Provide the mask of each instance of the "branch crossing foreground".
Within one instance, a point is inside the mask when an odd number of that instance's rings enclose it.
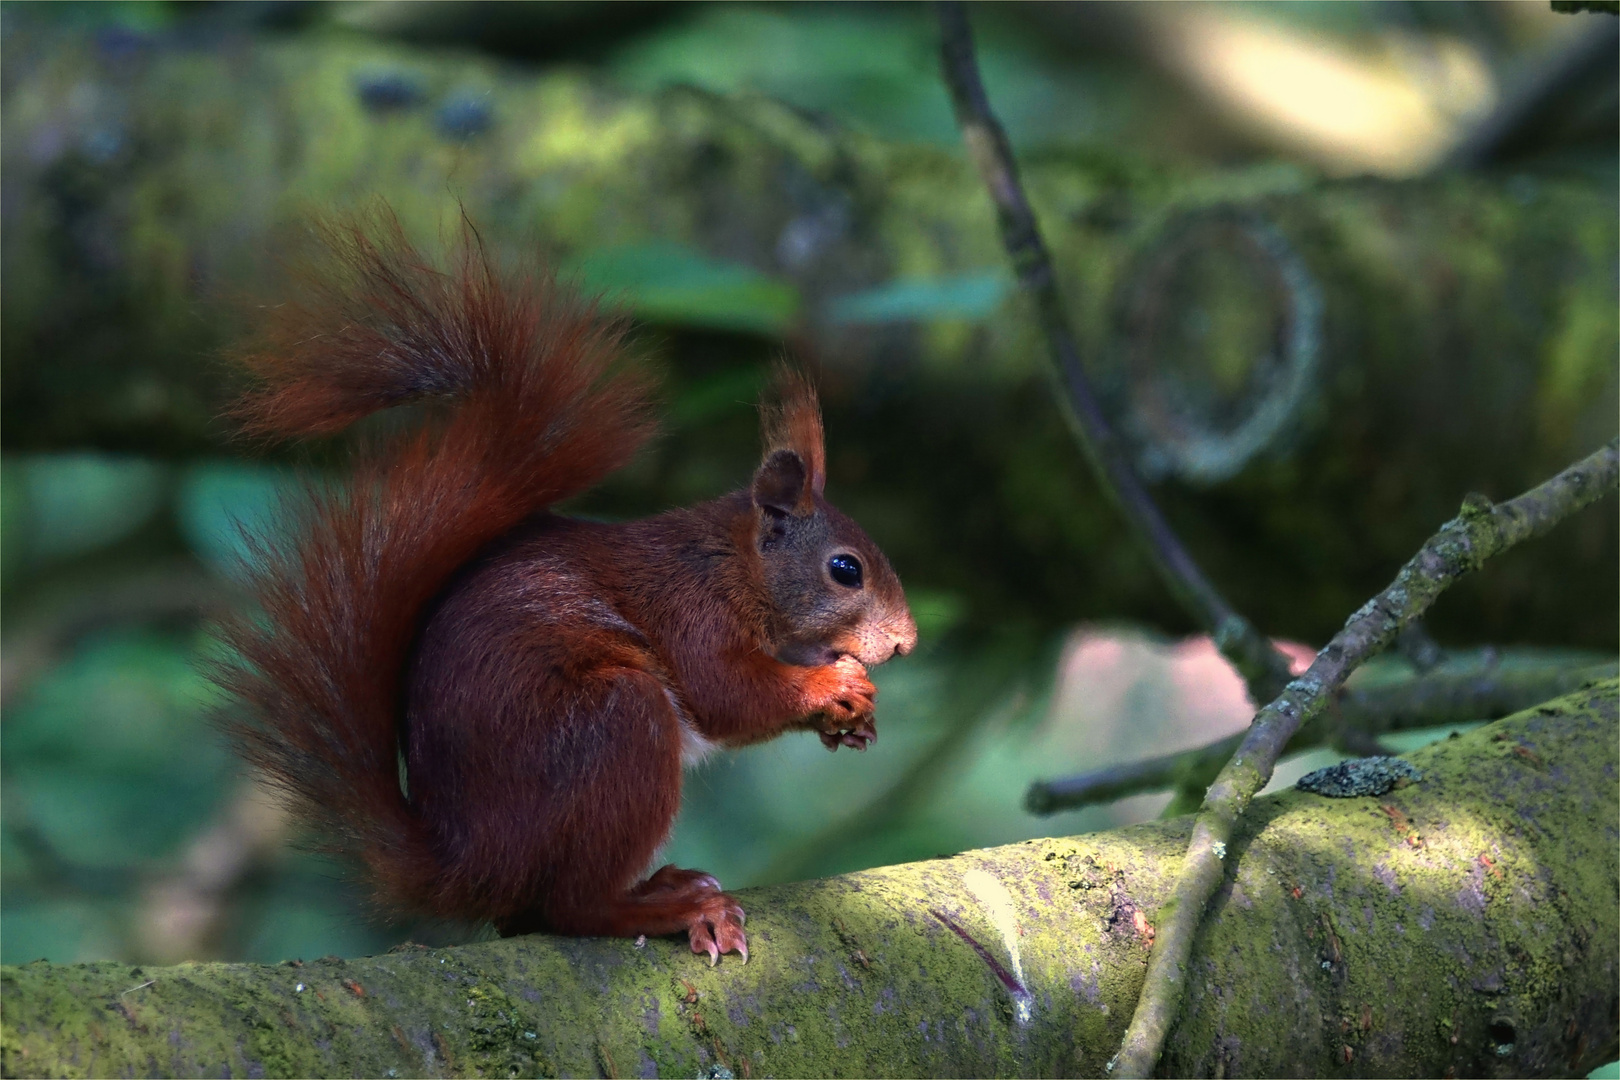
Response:
[[[746,966],[729,957],[713,970],[679,941],[521,937],[444,949],[403,948],[375,958],[282,964],[30,965],[0,969],[0,1076],[775,1076],[1106,1075],[1163,929],[1156,916],[1174,890],[1193,821],[1185,818],[1064,839],[1045,839],[829,879],[743,891],[754,949]],[[1620,1055],[1620,914],[1613,901],[1620,849],[1590,825],[1618,818],[1620,686],[1612,679],[1406,756],[1422,779],[1381,796],[1331,799],[1293,789],[1257,799],[1229,840],[1228,870],[1187,967],[1186,999],[1159,1066],[1168,1075],[1581,1075]]]

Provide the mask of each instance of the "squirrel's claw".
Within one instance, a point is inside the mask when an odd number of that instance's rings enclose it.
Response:
[[[691,932],[691,946],[694,953],[700,954],[706,951],[709,956],[710,967],[716,966],[720,953],[716,943],[706,929],[694,928]]]
[[[864,751],[870,745],[877,741],[877,734],[873,718],[869,715],[864,717],[848,732],[843,735],[841,743],[854,749]]]
[[[691,949],[694,954],[709,956],[711,967],[716,965],[723,953],[738,952],[746,964],[748,953],[745,934],[742,928],[746,916],[734,898],[722,893],[713,893],[703,901],[699,911],[693,915],[688,925],[688,933]]]
[[[877,689],[867,677],[866,670],[854,657],[844,656],[834,664],[815,669],[806,679],[811,684],[805,711],[821,731],[823,744],[834,750],[839,745],[855,745],[843,738],[851,734],[870,735]]]
[[[746,937],[742,929],[738,918],[730,913],[715,926],[715,937],[717,948],[722,952],[738,952],[745,964],[747,959]],[[741,916],[740,907],[735,914]]]
[[[860,720],[854,727],[820,732],[818,734],[823,744],[830,751],[836,751],[840,745],[856,750],[863,751],[870,745],[877,741],[877,735],[872,717],[868,715]]]

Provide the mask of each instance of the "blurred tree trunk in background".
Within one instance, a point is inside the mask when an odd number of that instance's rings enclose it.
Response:
[[[617,93],[574,73],[527,74],[466,58],[339,37],[172,39],[48,29],[9,8],[4,43],[3,444],[8,451],[92,447],[176,456],[232,450],[216,418],[227,389],[215,352],[240,332],[251,303],[285,296],[278,259],[304,246],[303,221],[383,196],[417,236],[449,235],[459,204],[502,255],[539,251],[679,340],[717,330],[786,341],[824,366],[836,483],[909,575],[964,596],[975,611],[1059,622],[1128,612],[1176,630],[1183,624],[1086,474],[1040,381],[1042,347],[1006,273],[989,206],[964,160],[933,147],[888,145],[762,99],[724,99],[688,90],[646,99]],[[1319,182],[1289,167],[1194,173],[1077,149],[1029,161],[1027,176],[1097,374],[1178,528],[1235,601],[1269,632],[1320,641],[1474,488],[1502,498],[1539,480],[1616,432],[1616,208],[1612,191],[1540,178],[1446,176],[1421,183]],[[1458,637],[1615,647],[1617,632],[1607,598],[1620,589],[1615,515],[1590,511],[1447,600],[1434,624]],[[862,426],[840,459],[839,425]]]

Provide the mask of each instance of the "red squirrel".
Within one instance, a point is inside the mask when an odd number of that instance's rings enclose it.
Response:
[[[342,490],[310,486],[284,539],[259,539],[250,576],[261,611],[224,628],[235,655],[217,676],[238,702],[227,723],[241,748],[335,849],[360,860],[384,908],[451,920],[492,922],[500,934],[688,935],[693,953],[748,955],[742,907],[708,873],[665,866],[643,880],[679,809],[683,762],[795,730],[816,731],[826,746],[862,749],[876,738],[870,667],[912,650],[917,632],[895,571],[863,530],[824,500],[825,458],[817,394],[803,377],[784,370],[763,421],[764,455],[748,489],[642,520],[608,524],[563,517],[548,509],[624,465],[651,434],[648,379],[624,359],[624,327],[549,279],[504,281],[469,228],[449,273],[431,268],[393,223],[328,229],[333,265],[316,275],[308,302],[272,308],[264,339],[241,359],[257,384],[236,408],[248,433],[284,439],[333,434],[379,410],[422,400],[425,422],[373,438]]]

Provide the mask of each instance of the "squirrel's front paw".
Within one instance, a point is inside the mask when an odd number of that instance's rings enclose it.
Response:
[[[836,751],[840,745],[863,751],[872,743],[876,742],[875,720],[870,714],[859,719],[852,728],[817,732],[823,744],[830,751]]]
[[[834,664],[819,670],[826,673],[820,701],[816,703],[815,713],[820,729],[818,733],[824,745],[835,751],[840,745],[862,750],[876,740],[874,712],[877,690],[867,676],[865,667],[853,657],[843,656]]]

